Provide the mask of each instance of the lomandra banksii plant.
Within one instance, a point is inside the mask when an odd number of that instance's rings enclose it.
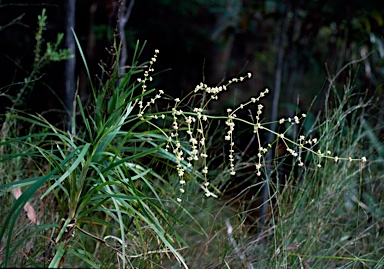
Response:
[[[39,115],[9,114],[8,119],[28,122],[33,126],[29,134],[19,137],[2,139],[0,148],[11,148],[17,145],[23,145],[23,151],[5,151],[0,162],[26,162],[34,159],[36,170],[31,178],[26,174],[14,181],[5,182],[0,186],[1,196],[5,197],[12,190],[22,187],[24,192],[11,206],[1,224],[0,238],[5,247],[0,249],[1,265],[64,267],[78,266],[100,268],[118,267],[122,268],[142,266],[155,267],[151,262],[151,257],[156,256],[158,260],[174,258],[182,267],[189,268],[180,251],[185,246],[169,220],[175,218],[168,213],[168,206],[182,206],[186,196],[185,185],[198,183],[207,197],[217,198],[219,190],[211,184],[208,176],[207,145],[210,121],[224,119],[227,130],[224,139],[229,142],[228,165],[225,172],[234,176],[237,168],[234,135],[238,121],[244,122],[256,134],[258,147],[257,160],[254,164],[256,174],[261,177],[264,171],[265,155],[277,141],[265,146],[260,130],[274,133],[286,146],[288,151],[297,160],[298,166],[303,164],[301,157],[304,152],[311,153],[319,158],[318,167],[324,158],[330,158],[336,161],[366,161],[365,157],[354,159],[349,156],[331,156],[330,152],[316,150],[317,139],[301,136],[296,140],[289,139],[284,133],[277,133],[267,128],[269,123],[262,123],[263,107],[259,102],[270,90],[266,90],[222,116],[209,115],[208,104],[219,99],[221,93],[230,89],[231,85],[252,78],[251,73],[232,79],[223,85],[212,87],[202,83],[182,99],[172,99],[170,111],[155,109],[155,105],[165,94],[164,90],[150,89],[159,50],[148,63],[139,64],[138,59],[142,51],[137,43],[130,67],[123,76],[119,76],[117,63],[104,82],[97,88],[92,87],[92,104],[84,108],[79,98],[74,100],[77,117],[72,119],[72,131],[66,132],[52,125]],[[51,201],[53,208],[50,218],[43,223],[43,215],[38,215],[41,223],[26,228],[18,227],[17,222],[26,203],[36,198]],[[16,262],[15,256],[22,245],[32,237],[39,237],[45,247],[37,248],[33,254],[26,254],[24,260]],[[174,173],[178,177],[177,198],[162,199],[158,194],[162,191],[161,184],[167,184],[168,176]],[[257,104],[257,111],[252,123],[238,118],[236,113],[251,104]],[[167,170],[163,175],[147,164],[148,159],[163,163]],[[280,119],[281,124],[289,122],[288,129],[297,124],[304,118],[305,114],[291,118]],[[120,47],[115,44],[114,56],[119,59]],[[197,100],[191,108],[187,102],[192,96]]]
[[[138,254],[136,248],[138,238],[156,246],[159,253],[171,252],[181,264],[186,265],[182,257],[173,246],[174,241],[172,233],[164,230],[160,223],[166,216],[164,204],[157,196],[154,180],[163,180],[154,171],[140,164],[139,160],[145,156],[158,153],[164,143],[155,132],[137,132],[136,130],[142,123],[132,111],[137,103],[144,95],[134,94],[140,83],[132,82],[132,77],[142,71],[133,69],[126,73],[123,78],[118,78],[116,67],[110,77],[101,88],[94,92],[94,105],[87,110],[83,108],[80,102],[76,103],[80,114],[81,126],[71,128],[77,132],[65,132],[53,126],[40,116],[9,115],[9,117],[31,123],[34,127],[27,136],[7,140],[1,143],[1,147],[11,146],[20,140],[31,147],[23,153],[2,156],[2,162],[14,158],[27,158],[38,153],[44,158],[45,168],[39,167],[42,173],[39,177],[23,179],[0,186],[3,194],[18,187],[27,187],[11,209],[0,230],[0,238],[6,244],[1,265],[7,266],[20,245],[27,239],[23,237],[14,242],[13,234],[19,214],[25,205],[40,188],[44,190],[39,198],[44,200],[48,196],[55,200],[57,213],[56,222],[51,233],[45,233],[47,249],[39,251],[44,263],[50,267],[74,266],[72,262],[78,260],[75,265],[82,264],[93,267],[109,267],[117,262],[119,267],[126,268],[134,258],[149,255],[152,249]],[[108,259],[102,260],[96,255],[107,251],[115,257],[113,263]],[[42,230],[38,226],[30,229],[37,233]],[[134,59],[142,52],[136,49]],[[139,66],[135,59],[131,66]],[[153,198],[148,197],[148,191],[152,193]]]

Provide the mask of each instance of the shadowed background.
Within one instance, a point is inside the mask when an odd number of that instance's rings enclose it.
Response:
[[[169,95],[176,97],[190,91],[201,81],[214,85],[250,71],[253,75],[253,79],[238,85],[222,95],[218,101],[212,103],[211,109],[219,112],[228,107],[233,107],[255,95],[266,86],[273,92],[264,101],[268,109],[265,116],[267,120],[275,119],[277,114],[289,116],[309,108],[316,96],[316,101],[309,112],[315,114],[321,109],[328,70],[331,77],[347,63],[371,54],[367,59],[353,66],[356,73],[355,84],[359,91],[382,96],[382,87],[384,48],[382,39],[384,10],[378,1],[254,1],[243,0],[181,1],[156,0],[130,1],[93,0],[89,1],[36,1],[32,4],[28,1],[0,1],[0,40],[1,44],[0,59],[0,86],[2,94],[0,98],[1,112],[11,103],[4,94],[17,95],[18,86],[11,83],[21,82],[32,68],[35,32],[37,28],[37,17],[43,8],[47,8],[48,24],[44,37],[45,41],[54,41],[58,32],[68,33],[68,6],[73,6],[75,31],[79,39],[90,69],[92,78],[101,73],[100,62],[107,68],[111,57],[107,51],[117,32],[119,9],[127,13],[124,29],[128,64],[137,39],[148,42],[142,59],[150,58],[156,48],[160,50],[159,60],[156,64],[156,71],[169,70],[158,76],[153,86],[164,89]],[[41,75],[41,79],[26,98],[20,108],[27,109],[37,112],[50,111],[47,115],[54,121],[60,121],[65,114],[54,110],[64,111],[65,101],[76,88],[83,101],[88,99],[89,88],[84,67],[77,50],[76,67],[72,76],[65,75],[65,63],[55,63],[45,67]],[[342,75],[347,78],[349,68]]]

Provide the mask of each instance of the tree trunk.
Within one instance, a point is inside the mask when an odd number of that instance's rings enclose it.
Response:
[[[66,7],[66,30],[65,43],[66,47],[70,49],[73,56],[72,58],[67,60],[65,68],[65,98],[66,120],[66,130],[73,134],[73,127],[74,108],[76,85],[75,81],[76,53],[75,54],[76,48],[74,37],[72,30],[75,26],[75,20],[76,0],[68,0]]]

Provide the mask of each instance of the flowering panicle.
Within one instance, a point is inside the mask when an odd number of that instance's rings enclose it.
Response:
[[[261,176],[262,163],[263,157],[272,147],[271,143],[266,147],[262,146],[259,130],[265,130],[274,134],[284,143],[287,152],[297,160],[298,166],[304,166],[301,155],[302,151],[305,150],[316,155],[320,158],[329,158],[337,162],[341,160],[354,161],[358,160],[364,162],[368,161],[365,156],[359,159],[345,158],[341,158],[337,156],[332,156],[330,151],[322,152],[313,150],[313,148],[318,142],[317,138],[306,139],[303,135],[299,136],[297,142],[290,139],[285,136],[285,133],[277,133],[263,126],[261,122],[261,115],[263,112],[263,104],[258,104],[254,123],[248,122],[247,123],[252,126],[257,139],[258,146],[257,159],[255,166],[257,176]],[[230,141],[230,150],[229,154],[230,168],[230,174],[235,176],[234,154],[233,145],[234,147],[233,138],[233,134],[236,117],[235,113],[241,109],[243,109],[250,104],[258,102],[270,92],[266,89],[260,93],[258,97],[252,97],[248,102],[241,104],[235,109],[227,109],[228,114],[226,122],[228,129],[224,139]],[[301,114],[300,116],[296,115],[292,117],[283,118],[279,120],[279,124],[290,123],[289,127],[296,124],[300,124],[301,120],[305,118],[307,114]],[[320,160],[316,167],[321,167]]]
[[[226,123],[228,127],[228,131],[224,139],[230,141],[229,159],[230,163],[230,174],[234,175],[236,174],[234,162],[234,150],[233,133],[235,125],[234,120],[237,118],[235,113],[241,109],[243,109],[247,106],[253,103],[260,101],[260,99],[264,97],[269,93],[269,89],[267,88],[259,94],[258,98],[253,97],[247,102],[238,106],[235,110],[227,109],[228,117]],[[260,138],[258,130],[265,128],[260,124],[261,119],[260,117],[262,113],[263,105],[259,104],[256,114],[256,122],[253,126],[254,132],[257,136],[258,144],[259,145],[258,162],[256,166],[257,171],[257,175],[261,175],[260,168],[261,170],[261,164],[262,156],[266,151],[261,146]],[[251,76],[249,72],[247,77]]]
[[[218,100],[220,92],[227,91],[229,86],[234,83],[241,82],[248,78],[251,78],[251,73],[241,77],[231,79],[224,85],[210,87],[206,84],[202,83],[198,84],[190,94],[193,95],[202,92],[208,95],[208,99],[201,102],[200,107],[196,107],[191,111],[184,111],[180,108],[183,102],[178,98],[175,99],[175,104],[170,112],[146,114],[147,109],[155,103],[157,99],[161,98],[164,93],[161,89],[149,102],[144,103],[143,99],[147,90],[147,82],[153,80],[151,74],[155,71],[152,67],[155,62],[159,52],[157,49],[154,55],[149,62],[148,70],[144,71],[144,77],[137,80],[141,84],[142,92],[141,98],[138,102],[139,109],[138,118],[146,121],[155,126],[157,126],[149,121],[152,119],[161,119],[166,120],[166,114],[171,115],[172,122],[168,134],[161,128],[157,127],[167,139],[165,150],[173,153],[175,160],[177,174],[179,178],[179,189],[180,195],[177,199],[178,203],[182,201],[181,195],[185,192],[185,173],[193,173],[196,175],[201,175],[204,181],[200,186],[204,191],[207,197],[211,196],[218,197],[214,193],[210,191],[210,183],[207,177],[209,170],[207,163],[207,158],[206,139],[205,134],[208,118],[216,118],[213,116],[209,116],[205,108],[211,100]],[[322,152],[314,149],[318,143],[318,138],[307,138],[301,134],[296,141],[294,141],[285,136],[286,131],[282,133],[277,133],[269,129],[262,123],[263,105],[258,102],[269,93],[269,89],[266,89],[260,92],[258,97],[253,97],[248,101],[241,104],[235,109],[227,109],[227,114],[225,122],[227,129],[224,139],[229,142],[229,172],[231,176],[236,174],[234,133],[236,125],[236,121],[241,120],[252,127],[256,138],[258,149],[256,155],[255,167],[257,176],[261,176],[263,167],[263,159],[267,152],[272,149],[272,145],[277,142],[263,146],[260,130],[271,132],[284,143],[287,152],[295,158],[299,166],[304,166],[301,155],[304,150],[319,157],[319,161],[316,167],[321,167],[320,159],[325,158],[333,159],[336,163],[342,160],[351,161],[360,160],[358,161],[367,162],[366,156],[359,159],[354,159],[350,157],[344,158],[337,156],[332,156],[330,151]],[[236,113],[250,105],[257,103],[257,109],[254,122],[250,122],[238,119]],[[291,117],[281,118],[278,123],[288,125],[287,131],[292,125],[300,124],[301,120],[305,118],[306,114],[302,114]]]
[[[142,94],[140,100],[138,101],[139,109],[138,117],[141,119],[144,119],[142,118],[145,112],[151,105],[155,104],[156,100],[157,99],[161,98],[161,95],[165,94],[164,93],[164,91],[160,90],[158,94],[156,94],[154,98],[151,98],[144,106],[143,97],[144,99],[144,94],[147,90],[147,86],[146,82],[151,80],[152,82],[153,78],[150,74],[154,72],[153,65],[156,60],[159,50],[156,49],[154,55],[149,63],[149,65],[148,70],[144,70],[144,78],[138,78],[137,80],[140,84],[141,82]]]
[[[251,73],[247,73],[247,75],[243,77],[238,78],[234,78],[228,81],[229,82],[225,85],[217,86],[213,87],[209,87],[207,84],[201,83],[195,87],[194,92],[194,93],[198,93],[200,91],[204,91],[210,95],[212,100],[218,100],[218,94],[223,91],[226,91],[228,86],[234,83],[243,81],[247,78],[251,78],[252,74]]]
[[[234,120],[236,118],[236,114],[233,114],[231,109],[227,109],[228,114],[228,118],[225,123],[228,127],[227,135],[225,136],[225,140],[230,141],[229,159],[230,163],[230,173],[231,175],[235,175],[236,174],[235,170],[234,159],[234,154],[233,146],[234,148],[233,133],[235,125]]]

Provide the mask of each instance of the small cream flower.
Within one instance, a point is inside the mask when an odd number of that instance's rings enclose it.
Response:
[[[203,174],[207,174],[208,172],[208,167],[204,167],[204,169],[202,171]]]

